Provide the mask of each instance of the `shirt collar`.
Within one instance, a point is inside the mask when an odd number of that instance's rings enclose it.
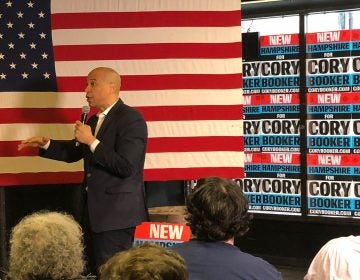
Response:
[[[108,114],[111,109],[117,102],[117,101],[115,102],[110,106],[102,112],[98,112],[96,115],[99,117],[104,117]]]

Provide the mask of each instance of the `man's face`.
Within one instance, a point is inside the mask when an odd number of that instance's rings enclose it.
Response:
[[[105,79],[104,72],[97,70],[93,70],[95,71],[90,72],[87,78],[87,86],[85,90],[86,94],[86,98],[88,103],[90,107],[93,107],[102,110],[106,109],[108,99],[111,95],[112,85],[110,82]]]

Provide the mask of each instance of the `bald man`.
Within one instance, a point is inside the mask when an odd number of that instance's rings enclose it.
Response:
[[[114,69],[103,67],[92,69],[87,78],[86,97],[89,106],[98,109],[98,114],[94,115],[84,125],[80,120],[75,123],[74,139],[66,141],[59,141],[44,137],[33,137],[23,141],[18,145],[19,150],[28,147],[40,148],[39,155],[46,158],[68,162],[74,162],[84,158],[84,170],[83,191],[87,208],[89,222],[96,263],[98,267],[117,252],[129,249],[132,245],[135,227],[148,218],[144,195],[143,171],[147,139],[147,126],[141,114],[134,109],[124,104],[119,95],[121,83],[120,75]]]

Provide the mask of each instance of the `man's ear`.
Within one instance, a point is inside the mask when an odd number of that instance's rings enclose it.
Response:
[[[115,83],[113,82],[109,82],[109,87],[111,88],[112,92],[115,92],[116,90]]]

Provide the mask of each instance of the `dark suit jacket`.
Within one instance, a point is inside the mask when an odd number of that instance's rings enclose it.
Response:
[[[134,227],[147,219],[147,213],[144,195],[143,170],[147,140],[147,128],[146,123],[140,113],[119,100],[113,107],[106,116],[97,135],[100,141],[93,154],[87,145],[82,144],[76,147],[75,140],[63,141],[51,140],[49,148],[45,150],[40,149],[40,156],[67,162],[74,162],[84,158],[84,184],[88,191],[88,209],[91,229],[95,232],[99,232]],[[93,133],[98,118],[94,115],[87,122],[92,128]]]

